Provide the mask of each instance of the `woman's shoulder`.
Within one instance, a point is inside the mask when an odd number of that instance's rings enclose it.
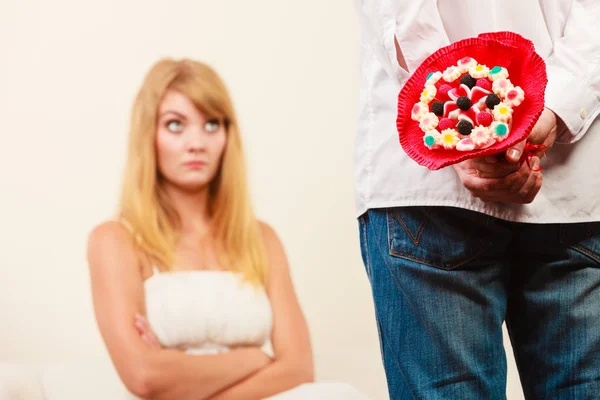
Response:
[[[277,233],[273,227],[265,222],[259,220],[258,222],[260,231],[266,252],[266,255],[272,268],[287,268],[287,260],[284,247]]]
[[[280,244],[280,240],[278,235],[274,228],[266,222],[261,220],[257,220],[258,225],[259,227],[259,231],[264,242],[267,248],[268,248],[274,245]]]
[[[123,258],[137,261],[138,257],[133,234],[130,228],[127,224],[117,220],[106,220],[95,226],[89,233],[87,247],[88,259],[91,261],[97,261],[114,257]]]
[[[102,222],[93,227],[89,234],[88,240],[95,243],[102,242],[122,242],[133,241],[133,233],[130,225],[125,221],[117,219],[110,219]]]
[[[260,232],[263,236],[270,235],[276,235],[276,233],[272,226],[270,225],[266,222],[262,220],[257,220],[257,223],[259,227],[260,231]]]

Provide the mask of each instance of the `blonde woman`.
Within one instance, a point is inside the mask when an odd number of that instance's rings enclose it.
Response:
[[[260,399],[276,395],[280,399],[299,398],[321,394],[330,398],[364,398],[350,387],[342,385],[301,385],[313,381],[313,362],[307,325],[295,295],[284,250],[275,232],[267,225],[255,219],[249,200],[240,134],[234,108],[224,83],[209,66],[195,61],[164,59],[155,64],[148,73],[138,94],[132,110],[129,147],[118,217],[97,226],[89,236],[88,255],[95,312],[100,331],[119,376],[130,392],[143,399]]]

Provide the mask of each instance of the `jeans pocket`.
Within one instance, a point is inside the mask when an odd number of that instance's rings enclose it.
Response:
[[[487,228],[490,217],[486,215],[462,209],[447,207],[398,207],[387,209],[387,215],[389,250],[391,256],[409,260],[444,270],[452,270],[467,264],[488,250],[492,244],[491,232]]]
[[[560,240],[562,244],[588,257],[600,265],[600,222],[591,222],[589,223],[582,223],[562,224],[560,227]]]

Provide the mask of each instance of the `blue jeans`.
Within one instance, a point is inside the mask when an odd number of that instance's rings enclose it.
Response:
[[[512,223],[467,210],[447,207],[401,207],[370,210],[359,218],[362,256],[372,288],[383,359],[391,400],[422,399],[481,400],[506,398],[506,359],[503,345],[502,324],[506,322],[526,399],[600,399],[600,223],[566,224],[526,224]]]

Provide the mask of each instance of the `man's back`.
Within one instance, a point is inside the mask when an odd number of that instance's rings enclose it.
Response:
[[[600,124],[595,120],[600,110],[600,34],[593,16],[599,14],[600,2],[563,0],[559,1],[522,1],[486,2],[441,0],[437,1],[392,1],[390,5],[374,0],[355,0],[362,28],[361,59],[361,99],[355,153],[355,182],[357,215],[371,208],[423,205],[453,206],[486,213],[507,220],[536,223],[600,221],[600,177],[597,173],[597,152],[600,148]],[[560,139],[544,159],[543,186],[533,203],[526,205],[487,203],[475,198],[465,189],[452,168],[430,171],[418,165],[404,154],[399,144],[396,128],[396,103],[399,90],[410,74],[425,58],[442,46],[484,32],[503,30],[514,31],[533,41],[539,54],[546,60],[549,80],[546,92],[546,105],[564,121],[568,129],[560,133]],[[396,52],[396,44],[401,51],[401,56]]]

